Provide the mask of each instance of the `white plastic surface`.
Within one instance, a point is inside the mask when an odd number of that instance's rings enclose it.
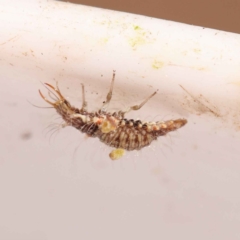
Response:
[[[218,239],[240,239],[240,152],[239,148],[240,132],[239,114],[240,106],[240,35],[140,16],[89,7],[51,1],[8,1],[0,0],[0,96],[1,100],[0,127],[0,239],[48,240],[83,239],[148,239],[155,240],[182,239],[187,240]],[[112,76],[112,70],[116,70],[116,83],[110,109],[123,109],[128,106],[137,104],[158,88],[158,94],[139,111],[129,113],[127,117],[150,121],[177,118],[186,118],[189,124],[167,137],[161,138],[151,146],[138,152],[127,153],[122,159],[112,162],[108,156],[111,148],[104,146],[96,139],[88,139],[73,128],[68,127],[60,130],[57,135],[46,134],[51,127],[44,130],[49,124],[61,122],[53,109],[42,109],[34,107],[27,101],[39,106],[47,106],[38,93],[39,88],[47,96],[47,91],[40,82],[47,82],[53,84],[57,81],[62,92],[76,106],[81,106],[81,83],[85,84],[87,101],[89,110],[96,110],[105,99]]]

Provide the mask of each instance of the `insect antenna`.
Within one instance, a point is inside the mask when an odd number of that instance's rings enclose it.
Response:
[[[52,100],[58,101],[59,99],[59,97],[54,93],[57,92],[58,93],[57,91],[60,90],[58,88],[56,89],[51,85],[47,83],[43,83],[41,82],[42,85],[48,90],[48,94]],[[55,95],[55,99],[52,99],[54,98],[50,96],[51,93],[54,97]],[[55,92],[53,92],[54,89],[55,91]],[[51,90],[52,88],[53,90]]]
[[[56,83],[56,88],[51,85],[52,84],[44,83],[44,84],[42,83],[47,90],[48,90],[48,94],[52,100],[57,101],[55,102],[53,102],[49,101],[42,93],[39,89],[39,92],[40,96],[48,103],[54,107],[56,106],[56,103],[57,102],[61,100],[65,99],[64,98],[61,93],[58,87],[58,83]],[[56,98],[55,100],[53,97],[53,96]]]
[[[33,106],[38,108],[42,108],[46,109],[47,108],[51,109],[55,107],[46,107],[38,106],[34,104],[27,100],[27,102]]]
[[[48,91],[48,95],[52,100],[56,101],[60,100],[56,98],[58,97],[53,93],[50,91]]]

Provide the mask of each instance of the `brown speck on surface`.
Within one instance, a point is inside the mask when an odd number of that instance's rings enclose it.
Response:
[[[25,132],[20,135],[22,136],[20,136],[22,140],[28,140],[32,137],[32,133],[28,131]]]
[[[9,42],[10,42],[18,37],[20,35],[17,35],[13,37],[4,42],[0,43],[0,47],[2,45],[4,45]]]
[[[32,56],[35,57],[34,52],[32,49],[30,49],[31,53]]]
[[[158,175],[162,174],[162,168],[158,166],[158,167],[153,168],[151,171],[152,175]]]
[[[17,105],[17,103],[15,102],[6,102],[5,105],[11,107],[16,107]]]
[[[195,150],[199,149],[198,148],[198,145],[195,144],[191,147]]]

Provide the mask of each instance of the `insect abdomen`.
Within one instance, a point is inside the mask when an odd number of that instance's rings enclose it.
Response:
[[[140,149],[144,147],[149,145],[156,137],[154,137],[151,133],[147,133],[144,129],[143,132],[136,130],[133,128],[122,127],[118,127],[115,131],[108,133],[102,133],[99,137],[99,139],[107,145],[117,148],[122,148],[129,151],[134,150]]]
[[[185,119],[179,119],[175,120],[169,120],[164,122],[160,122],[156,124],[156,125],[151,128],[153,128],[153,132],[157,137],[159,136],[163,136],[172,131],[174,131],[184,126],[187,122],[187,120]]]
[[[136,121],[132,124],[128,125],[121,126],[121,123],[115,130],[108,133],[99,133],[99,139],[107,145],[116,148],[122,148],[129,151],[138,150],[151,144],[152,141],[157,139],[157,137],[165,135],[170,131],[174,131],[179,128],[185,125],[188,122],[184,119],[180,119],[176,120],[172,120],[160,123],[149,123],[141,124],[141,122],[135,125]]]

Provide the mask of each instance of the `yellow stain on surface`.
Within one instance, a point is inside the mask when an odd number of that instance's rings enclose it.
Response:
[[[231,82],[229,83],[237,86],[240,86],[240,81],[236,81],[235,82]]]
[[[205,67],[198,67],[200,68],[195,68],[200,71],[204,71],[209,70]]]
[[[151,37],[151,33],[150,32],[145,30],[139,26],[137,25],[133,25],[133,33],[130,35],[132,35],[128,40],[129,43],[131,47],[135,50],[136,50],[138,46],[143,45],[147,43],[153,42],[152,41]]]
[[[138,26],[134,26],[134,30],[142,30],[142,28]]]
[[[137,46],[145,44],[146,42],[145,38],[142,36],[137,36],[129,39],[129,44],[130,44],[132,48],[136,49],[137,47]]]
[[[107,43],[109,40],[108,38],[101,38],[99,41],[99,43],[103,45]]]
[[[201,49],[195,48],[192,50],[196,53],[200,53],[201,51]]]
[[[164,66],[164,62],[158,61],[159,60],[154,60],[152,64],[152,67],[155,69],[159,69],[163,67]]]

